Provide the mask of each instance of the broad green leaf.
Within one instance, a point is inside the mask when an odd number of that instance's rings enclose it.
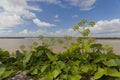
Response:
[[[62,61],[58,61],[57,64],[58,65],[60,69],[62,69],[66,67],[66,64]]]
[[[55,69],[52,73],[54,78],[55,78],[62,72],[59,70]]]
[[[67,80],[68,75],[66,74],[64,74],[60,76],[60,79],[65,80]]]
[[[74,75],[69,75],[68,78],[68,80],[79,80],[83,77],[80,75],[76,75],[72,76]]]
[[[118,70],[114,68],[107,68],[107,72],[106,75],[113,77],[120,77],[120,72],[118,72]]]
[[[52,61],[54,61],[58,60],[58,56],[56,55],[52,55],[51,53],[47,53],[48,58]]]
[[[25,52],[25,56],[23,62],[26,63],[29,61],[32,55],[32,53],[31,52],[27,52],[26,54]]]
[[[90,49],[90,44],[85,43],[84,45],[84,49],[88,52]]]
[[[2,76],[6,69],[7,68],[4,67],[0,68],[0,78]]]
[[[41,50],[36,53],[36,57],[37,57],[41,56],[44,52],[44,50]]]
[[[0,51],[0,60],[3,60],[3,58],[7,58],[11,56],[10,55],[8,51]]]
[[[120,59],[115,59],[115,63],[116,62],[119,67],[120,65]]]
[[[33,53],[29,52],[23,54],[26,56],[24,56],[23,61],[23,66],[26,67],[26,64],[30,59]]]
[[[106,61],[107,57],[105,54],[101,54],[101,55],[97,57],[94,61],[96,63],[103,61]]]
[[[46,77],[44,78],[40,78],[37,80],[50,80],[50,79]]]
[[[91,44],[91,46],[89,47],[94,48],[101,48],[102,46],[102,44],[98,43],[94,43],[96,44]]]
[[[19,51],[17,49],[16,54],[16,58],[17,60],[21,60],[23,58],[23,54]]]
[[[2,76],[3,79],[11,75],[14,71],[12,70],[10,71],[5,71]]]
[[[112,60],[104,61],[103,64],[110,67],[115,66],[117,66],[117,64],[114,59],[110,59]]]
[[[38,74],[38,69],[37,68],[35,69],[30,73],[33,75],[34,75]]]
[[[80,73],[79,69],[80,68],[76,66],[72,66],[70,70],[74,76],[75,75],[76,75]]]
[[[2,64],[1,60],[0,63],[1,64]]]
[[[98,71],[95,73],[94,78],[94,79],[98,79],[102,77],[102,76],[106,74],[106,70],[102,68],[98,68]]]
[[[87,73],[89,71],[90,67],[89,65],[81,65],[81,68],[80,68],[83,73]]]
[[[80,50],[80,48],[78,44],[72,44],[69,48],[69,52],[72,53],[76,52],[76,51]]]
[[[44,65],[46,66],[42,66],[41,71],[42,72],[44,72],[48,66],[49,65]]]

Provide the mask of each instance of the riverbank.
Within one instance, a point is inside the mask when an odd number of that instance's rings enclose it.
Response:
[[[37,39],[39,38],[31,37],[25,37],[27,38],[23,37],[17,38],[13,38],[9,37],[11,38],[0,38],[0,48],[5,49],[3,50],[7,50],[11,53],[13,53],[17,50],[20,50],[19,46],[21,45],[25,45],[27,47],[31,45],[32,45],[33,42],[39,42],[37,43],[41,44],[40,40]],[[103,45],[107,44],[112,45],[114,50],[114,53],[119,54],[120,54],[120,39],[118,38],[112,39],[114,38],[108,38],[110,39],[106,38],[97,38],[97,42],[100,43],[105,44]],[[58,44],[58,45],[53,46],[53,51],[56,52],[60,52],[64,49],[61,47],[62,46]],[[76,40],[73,38],[72,42],[73,42]],[[64,38],[59,38],[62,39],[65,41]],[[59,39],[57,38],[56,38],[54,39]],[[48,37],[47,39],[49,39]]]

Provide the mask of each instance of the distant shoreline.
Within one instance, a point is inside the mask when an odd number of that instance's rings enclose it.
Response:
[[[32,38],[39,38],[37,37],[0,37],[0,39],[19,39]],[[120,37],[93,37],[91,38],[102,39],[120,39]],[[65,38],[63,37],[53,37],[56,38]],[[51,38],[49,37],[43,37],[46,38]],[[75,38],[74,36],[73,38]]]

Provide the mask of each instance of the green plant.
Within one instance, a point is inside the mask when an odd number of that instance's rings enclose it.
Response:
[[[7,51],[0,49],[0,80],[3,80],[10,77],[11,75],[15,74],[20,71],[27,71],[27,75],[31,76],[35,76],[37,79],[38,80],[120,80],[120,56],[113,53],[113,49],[112,46],[108,45],[103,45],[99,43],[95,43],[95,39],[93,38],[88,37],[90,30],[87,28],[83,27],[83,31],[79,30],[79,27],[85,25],[83,24],[87,23],[87,20],[84,19],[78,23],[77,26],[74,26],[74,30],[75,30],[79,31],[82,35],[82,37],[76,37],[76,42],[72,43],[67,48],[67,50],[60,54],[55,53],[51,50],[50,49],[51,45],[54,45],[55,41],[56,40],[52,37],[49,41],[41,36],[38,38],[43,41],[41,46],[36,44],[38,43],[34,42],[34,44],[33,42],[32,49],[28,51],[27,50],[23,51],[16,51],[15,56],[11,56],[11,54]],[[93,21],[87,24],[90,25],[92,28],[95,24]],[[70,36],[66,36],[65,39],[69,41],[72,39]],[[58,41],[61,45],[63,43],[67,45],[68,44],[64,43],[60,38]]]

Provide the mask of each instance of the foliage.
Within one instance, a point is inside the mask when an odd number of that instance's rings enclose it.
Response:
[[[87,27],[87,29],[83,28],[82,34],[82,37],[76,37],[76,42],[72,43],[67,49],[67,50],[60,54],[55,53],[51,50],[49,48],[50,45],[54,45],[52,44],[55,43],[55,39],[52,37],[50,40],[51,43],[49,43],[49,41],[45,39],[41,36],[39,36],[39,39],[43,41],[42,44],[43,45],[38,45],[38,43],[34,42],[31,50],[27,51],[28,50],[24,50],[24,48],[22,45],[21,47],[24,51],[16,51],[15,56],[11,56],[9,52],[4,50],[0,49],[0,80],[5,79],[11,75],[16,73],[19,71],[24,70],[22,71],[27,70],[27,74],[33,76],[37,77],[38,80],[120,80],[120,56],[113,53],[112,48],[110,45],[104,45],[95,42],[95,39],[87,37],[90,31]],[[74,28],[74,30],[77,30],[89,21],[85,20],[80,21]],[[92,22],[87,23],[92,27],[96,24],[92,21]],[[69,41],[70,40],[73,38],[69,36],[66,36],[65,39]],[[64,44],[64,43],[61,39],[57,39],[60,44]]]

